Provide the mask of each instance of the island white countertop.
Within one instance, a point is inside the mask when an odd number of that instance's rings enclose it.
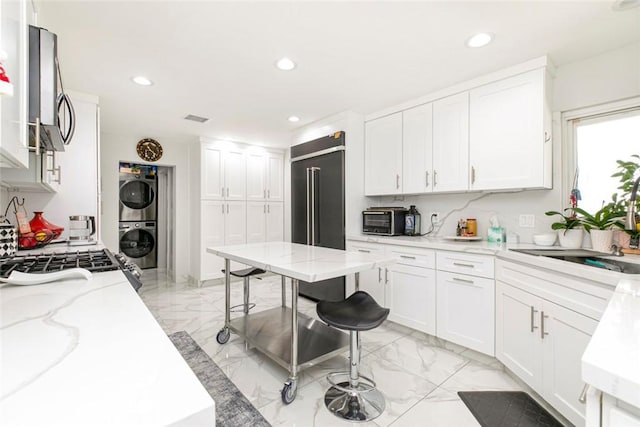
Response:
[[[0,425],[5,426],[192,426],[215,425],[214,402],[120,271],[94,273],[91,280],[67,280],[41,285],[0,287]]]
[[[640,409],[640,279],[623,279],[617,286],[612,297],[582,358],[582,377],[585,382],[604,392],[628,403]]]
[[[286,242],[267,242],[207,248],[207,252],[235,261],[257,267],[267,271],[294,279],[310,282],[314,282],[385,266],[393,263],[394,259],[390,256],[382,256],[356,252],[352,252],[315,246],[311,246]]]

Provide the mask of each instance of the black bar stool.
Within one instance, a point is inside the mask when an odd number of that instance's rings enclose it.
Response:
[[[265,273],[265,270],[258,268],[250,267],[250,268],[239,270],[234,271],[230,271],[230,275],[243,279],[243,304],[235,305],[230,307],[230,311],[239,311],[234,309],[242,306],[244,314],[248,314],[249,310],[255,307],[255,303],[249,303],[249,296],[250,292],[249,287],[249,283],[250,277],[256,275]],[[261,280],[260,276],[255,278]],[[222,273],[226,273],[223,268]]]
[[[376,383],[369,378],[359,374],[360,350],[360,341],[359,332],[374,329],[384,322],[389,314],[389,310],[379,306],[376,302],[367,292],[357,291],[345,300],[337,302],[322,301],[318,303],[316,308],[319,318],[329,325],[350,332],[350,372],[332,372],[326,378],[332,386],[325,394],[325,405],[333,414],[341,418],[352,421],[369,421],[378,417],[385,410],[385,400],[380,391],[376,389]],[[338,380],[341,376],[343,381]]]

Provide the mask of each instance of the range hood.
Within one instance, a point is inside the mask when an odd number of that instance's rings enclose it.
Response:
[[[75,120],[73,108],[67,95],[63,93],[58,94],[58,77],[59,71],[57,59],[57,35],[45,29],[29,25],[29,123],[30,145],[46,151],[64,151],[64,146],[69,143],[73,135]],[[59,113],[61,109],[65,110],[65,125],[63,131]],[[35,141],[39,136],[39,142]]]

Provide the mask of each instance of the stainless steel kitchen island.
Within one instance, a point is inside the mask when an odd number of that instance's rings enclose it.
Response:
[[[385,266],[394,262],[391,257],[283,242],[271,242],[207,248],[207,252],[225,258],[225,326],[218,332],[217,341],[222,344],[228,341],[230,332],[236,333],[257,349],[288,370],[290,375],[284,385],[282,392],[283,403],[290,403],[295,399],[297,388],[297,377],[300,370],[334,356],[345,350],[349,344],[348,335],[338,330],[298,312],[298,297],[299,279],[311,283],[355,273],[357,290],[359,272]],[[245,314],[232,320],[230,316],[230,261],[240,262],[282,276],[282,306],[252,314]],[[286,278],[291,278],[291,307],[286,307],[284,287]]]

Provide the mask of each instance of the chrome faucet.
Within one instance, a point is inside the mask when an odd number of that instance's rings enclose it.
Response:
[[[635,216],[635,204],[637,196],[638,187],[640,182],[640,176],[634,183],[631,193],[630,199],[628,204],[626,220],[625,225],[625,229],[636,232],[636,225],[637,227]]]

